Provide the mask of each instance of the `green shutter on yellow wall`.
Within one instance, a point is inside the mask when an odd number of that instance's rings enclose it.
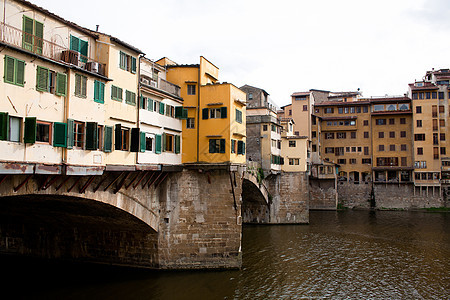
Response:
[[[8,139],[9,125],[9,114],[6,112],[0,112],[0,140],[6,140]]]
[[[180,137],[181,136],[177,135],[175,137],[175,153],[178,154],[180,153],[180,145],[181,147]]]

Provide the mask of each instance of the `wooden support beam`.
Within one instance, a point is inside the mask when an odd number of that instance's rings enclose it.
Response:
[[[105,181],[109,176],[109,172],[107,175],[103,177],[103,178],[99,183],[93,190],[94,194],[96,192]]]
[[[161,180],[156,183],[155,184],[155,189],[164,181],[169,174],[170,173],[166,172]]]
[[[148,187],[149,189],[152,185],[154,183],[158,180],[163,173],[164,172],[159,172],[159,173],[155,179],[151,181],[148,185]]]
[[[141,174],[140,173],[142,172],[138,171],[135,177],[125,186],[125,190],[129,190],[128,189],[136,180]]]
[[[124,171],[122,172],[109,184],[104,188],[104,192],[105,191],[113,184],[117,181],[119,177],[123,175],[125,173]]]
[[[93,181],[95,179],[95,175],[91,175],[90,177],[85,184],[80,190],[79,193],[84,193],[85,191]]]
[[[47,183],[48,184],[44,186],[43,189],[44,190],[48,189],[52,184],[53,186],[53,183],[55,183],[59,177],[59,175],[54,175],[51,180]]]
[[[131,172],[129,170],[118,185],[117,184],[115,191],[114,189],[114,194],[115,194],[122,188],[125,183],[126,179],[127,179]]]
[[[42,185],[38,188],[39,192],[41,189],[42,191],[44,187],[47,183],[49,181],[50,175],[47,175],[47,176],[44,181]]]
[[[156,172],[152,172],[150,176],[149,177],[142,186],[142,188],[143,190],[146,185],[147,187],[148,182],[154,177],[155,173]]]
[[[80,180],[81,180],[82,176],[77,176],[77,178],[75,182],[67,191],[67,192],[71,192],[72,189],[77,185]]]
[[[134,190],[141,182],[146,176],[148,173],[147,171],[144,171],[142,176],[139,180],[133,187]]]
[[[4,181],[4,180],[10,175],[6,174],[8,175],[4,175],[0,180],[0,186]]]
[[[56,187],[56,191],[57,191],[71,178],[70,176],[66,176],[64,180]]]
[[[31,175],[28,175],[24,181],[16,187],[14,189],[15,192],[19,191],[28,181],[33,175],[34,174],[29,174]]]

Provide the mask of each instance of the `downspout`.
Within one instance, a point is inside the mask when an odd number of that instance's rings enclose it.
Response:
[[[198,123],[197,130],[197,163],[199,163],[199,147],[200,143],[199,139],[200,133],[199,135],[200,119],[200,90],[201,84],[200,79],[200,71],[201,65],[199,65],[198,74],[198,91],[197,96],[198,94],[197,113],[197,125]]]
[[[137,128],[140,128],[140,115],[139,110],[140,112],[141,96],[141,91],[140,76],[140,72],[141,58],[144,56],[141,54],[140,53],[138,57],[137,76],[137,88],[138,96],[137,94],[138,100],[137,98],[137,103],[136,108],[137,106],[137,113],[136,111],[137,117]],[[136,151],[135,163],[137,166],[138,162],[138,157],[140,152],[140,148],[139,148],[137,153]],[[140,129],[139,131],[139,142],[140,140]]]
[[[69,111],[69,105],[70,85],[70,68],[67,68],[67,80],[66,95],[64,98],[64,114],[63,119],[68,125]],[[67,164],[68,151],[67,146],[67,144],[65,148],[63,148],[62,157],[62,162],[63,164]]]

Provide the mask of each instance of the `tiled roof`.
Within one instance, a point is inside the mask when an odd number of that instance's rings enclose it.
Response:
[[[309,92],[296,92],[291,95],[292,96],[307,96],[311,93]]]

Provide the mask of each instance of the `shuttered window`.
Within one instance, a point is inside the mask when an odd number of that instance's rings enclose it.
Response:
[[[25,62],[12,57],[8,56],[5,55],[4,60],[4,81],[7,83],[15,84],[20,86],[24,86],[24,80]]]
[[[242,111],[241,111],[237,109],[236,110],[236,122],[238,123],[242,123]]]
[[[160,135],[155,135],[155,152],[156,154],[160,154],[161,153],[162,143],[162,136]]]
[[[145,152],[146,150],[146,133],[144,132],[140,132],[140,152]]]
[[[43,47],[43,37],[44,27],[43,23],[37,21],[26,16],[23,16],[23,24],[22,31],[23,29],[22,38],[22,48],[33,52],[41,55]]]
[[[75,74],[75,95],[79,97],[86,98],[87,94],[87,77],[79,74]]]
[[[130,91],[126,90],[125,97],[126,95],[125,100],[125,102],[128,104],[132,105],[136,105],[136,94]]]
[[[152,111],[153,111],[153,99],[147,98],[148,103],[147,104],[147,110]]]
[[[137,61],[135,57],[131,57],[131,73],[136,73],[136,67]]]
[[[209,153],[225,153],[225,139],[210,139],[209,142]]]
[[[159,106],[159,113],[163,115],[164,115],[165,107],[164,103],[161,103],[160,101]]]
[[[7,112],[0,112],[0,140],[7,140],[8,138],[8,136],[9,116]]]
[[[104,129],[104,148],[103,146],[104,152],[111,152],[112,150],[112,141],[113,127],[111,126],[105,126]]]
[[[122,95],[123,93],[123,89],[113,85],[111,89],[111,98],[112,100],[116,100],[121,102],[123,99]]]
[[[94,85],[94,101],[98,103],[104,103],[104,98],[105,84],[102,82],[95,80]]]
[[[138,128],[132,128],[131,131],[131,140],[130,151],[133,152],[139,152],[140,150],[140,140],[141,138],[140,133],[140,129]]]
[[[74,138],[75,124],[73,119],[68,119],[67,122],[67,147],[68,149],[72,149],[74,145]]]
[[[181,140],[179,135],[176,135],[175,138],[175,153],[178,154],[180,153],[181,144]]]
[[[80,61],[84,62],[86,63],[88,59],[88,42],[81,39],[72,35],[70,37],[70,50],[76,51],[76,52],[80,53]]]
[[[53,146],[58,147],[66,147],[67,145],[67,124],[65,123],[64,123],[57,122],[53,123]]]
[[[121,51],[120,50],[119,57],[119,67],[124,70],[129,71],[134,74],[135,72],[136,74],[137,64],[137,59]]]
[[[86,125],[86,140],[85,149],[88,150],[97,150],[98,148],[98,123],[96,122],[87,122]]]
[[[66,96],[67,80],[67,75],[63,73],[57,73],[56,78],[56,92],[55,94],[59,96]]]
[[[63,73],[57,73],[46,68],[45,67],[37,66],[36,75],[36,90],[44,92],[49,92],[54,93],[59,96],[66,96],[67,84],[67,75]]]
[[[245,142],[241,141],[238,141],[237,148],[237,154],[245,154]]]
[[[24,142],[27,143],[35,143],[36,141],[36,131],[37,121],[36,117],[26,117],[25,119],[24,138]]]
[[[49,70],[50,69],[39,66],[37,66],[37,70],[36,77],[37,75],[36,84],[36,89],[39,91],[43,91],[47,92],[48,90],[49,74]]]
[[[187,109],[186,109],[181,106],[177,106],[176,108],[175,106],[175,118],[183,119],[187,119],[188,112]]]

